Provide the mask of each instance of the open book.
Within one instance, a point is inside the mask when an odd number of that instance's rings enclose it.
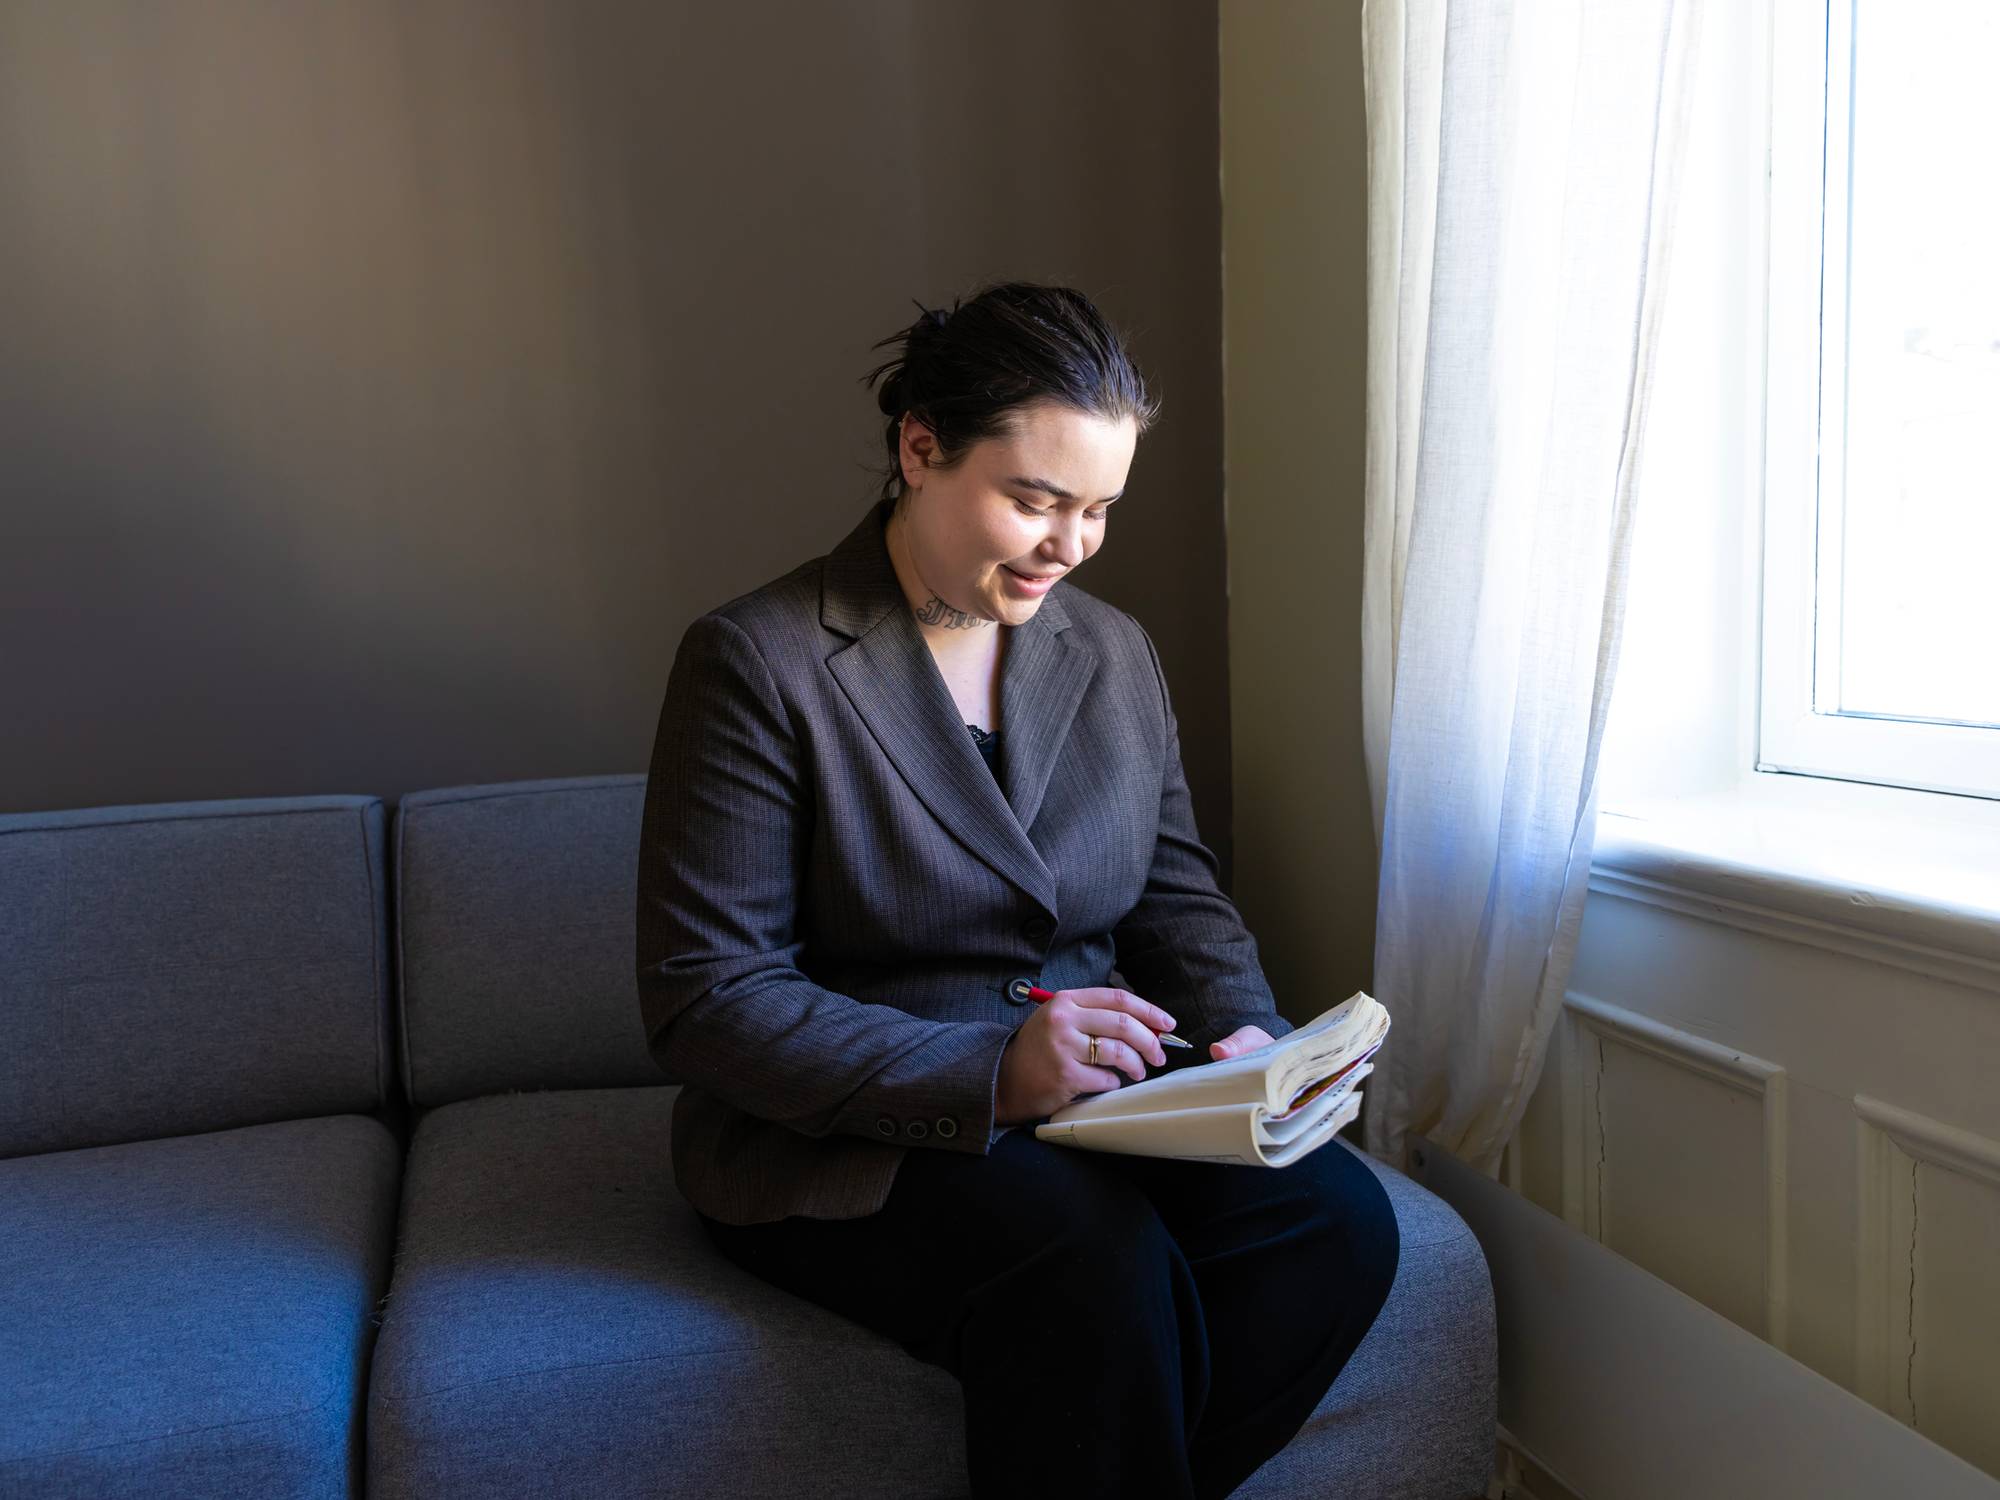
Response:
[[[1373,1070],[1367,1059],[1379,1048],[1389,1028],[1388,1011],[1366,993],[1359,992],[1313,1020],[1255,1051],[1165,1073],[1071,1102],[1035,1127],[1036,1138],[1081,1148],[1127,1154],[1282,1167],[1323,1145],[1358,1114],[1361,1096],[1355,1086]]]

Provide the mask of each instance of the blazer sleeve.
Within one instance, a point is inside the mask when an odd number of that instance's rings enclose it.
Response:
[[[1135,993],[1193,1022],[1177,1032],[1207,1056],[1207,1046],[1246,1024],[1260,1025],[1275,1041],[1296,1027],[1278,1012],[1253,939],[1232,901],[1219,888],[1219,863],[1199,838],[1181,758],[1178,728],[1156,648],[1141,627],[1160,695],[1167,741],[1161,784],[1158,831],[1146,885],[1139,899],[1113,928],[1117,970]]]
[[[898,1131],[897,1144],[986,1154],[992,1146],[999,1061],[1013,1030],[997,1022],[940,1022],[822,988],[801,971],[795,920],[813,821],[813,785],[789,716],[763,657],[747,633],[724,616],[709,613],[688,627],[671,668],[649,770],[638,871],[637,976],[648,1050],[674,1082],[691,1083],[742,1110],[814,1137],[836,1132],[878,1137],[877,1119],[956,1116],[960,1131],[913,1141]]]

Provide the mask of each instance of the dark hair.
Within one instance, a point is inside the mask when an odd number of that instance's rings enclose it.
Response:
[[[1048,400],[1114,422],[1131,417],[1142,434],[1158,415],[1159,402],[1149,399],[1139,372],[1118,334],[1086,296],[1068,287],[1006,282],[988,284],[949,312],[916,304],[921,315],[910,325],[870,347],[901,343],[901,354],[864,376],[864,385],[889,371],[876,396],[888,420],[885,436],[888,463],[881,499],[899,498],[905,488],[899,461],[902,416],[911,412],[937,436],[936,469],[952,469],[979,440],[1013,433],[1018,408]]]

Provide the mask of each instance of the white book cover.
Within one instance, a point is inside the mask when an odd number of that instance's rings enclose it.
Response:
[[[1166,1073],[1072,1102],[1035,1127],[1036,1138],[1083,1149],[1282,1167],[1322,1145],[1359,1112],[1358,1082],[1373,1070],[1368,1060],[1381,1045],[1390,1024],[1386,1008],[1359,991],[1313,1021],[1247,1054]]]

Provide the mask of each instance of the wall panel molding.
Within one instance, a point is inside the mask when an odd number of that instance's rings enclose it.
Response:
[[[1914,1393],[1919,1354],[1915,1326],[1922,1256],[1917,1170],[1925,1164],[2000,1191],[2000,1143],[1866,1095],[1856,1095],[1859,1241],[1856,1320],[1856,1389],[1862,1396],[1913,1427],[1919,1427]]]
[[[1785,1348],[1788,1305],[1786,1072],[1778,1065],[1573,990],[1565,994],[1562,1027],[1563,1219],[1602,1244],[1608,1176],[1617,1165],[1608,1153],[1603,1124],[1602,1091],[1605,1046],[1621,1046],[1699,1078],[1719,1083],[1757,1101],[1762,1111],[1762,1193],[1766,1251],[1763,1269],[1764,1328],[1757,1331],[1779,1349]]]

